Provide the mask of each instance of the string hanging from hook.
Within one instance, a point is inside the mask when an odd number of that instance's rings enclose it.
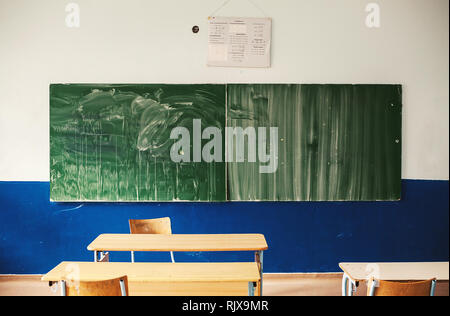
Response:
[[[229,3],[234,0],[225,0],[222,4],[221,6],[220,6],[209,15],[210,17],[214,17],[217,13],[229,4]],[[268,17],[268,16],[265,11],[261,8],[252,0],[245,0],[251,4],[265,16],[263,17]]]

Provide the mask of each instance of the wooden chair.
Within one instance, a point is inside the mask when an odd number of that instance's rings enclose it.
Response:
[[[171,225],[171,221],[169,217],[154,219],[134,220],[129,220],[130,230],[131,234],[158,234],[171,235],[172,233]],[[172,263],[175,263],[173,252],[170,252],[171,258]],[[135,263],[134,257],[134,253],[132,250],[131,255],[131,261]]]
[[[436,284],[436,279],[432,279],[424,281],[404,282],[390,281],[378,280],[374,278],[370,278],[368,285],[368,296],[434,296]]]
[[[109,280],[97,281],[90,281],[88,282],[84,281],[62,280],[61,283],[61,295],[64,296],[128,296],[128,280],[127,275],[119,278]]]

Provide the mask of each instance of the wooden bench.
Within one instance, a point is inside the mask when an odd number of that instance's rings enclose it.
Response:
[[[126,263],[104,262],[63,262],[42,277],[42,281],[54,282],[67,281],[96,281],[115,278],[124,275],[128,276],[129,292],[130,296],[232,296],[259,295],[258,284],[261,280],[257,262],[237,263]]]

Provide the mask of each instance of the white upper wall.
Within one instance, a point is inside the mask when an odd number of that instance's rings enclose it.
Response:
[[[272,69],[242,69],[210,68],[206,67],[207,39],[206,17],[222,4],[224,0],[94,0],[74,0],[81,8],[81,28],[67,28],[65,24],[65,5],[72,1],[54,0],[0,0],[0,181],[49,181],[49,83],[56,83],[279,83],[399,83],[404,85],[403,147],[403,179],[449,179],[449,0],[253,0],[273,21]],[[235,0],[218,13],[224,16],[263,16],[248,1]],[[370,29],[365,26],[365,6],[371,2],[377,2],[381,8],[381,28]],[[193,25],[200,25],[200,33],[195,35],[190,31]]]

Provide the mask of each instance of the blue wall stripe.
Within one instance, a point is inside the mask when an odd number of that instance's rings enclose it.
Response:
[[[265,255],[265,272],[339,272],[338,263],[342,261],[449,261],[449,181],[433,181],[403,180],[403,201],[395,202],[319,202],[257,203],[184,203],[126,204],[92,203],[78,204],[49,202],[49,182],[0,182],[0,274],[45,273],[63,260],[91,261],[94,255],[85,248],[99,233],[128,233],[128,218],[148,218],[168,216],[172,218],[174,233],[263,233],[266,237],[270,248]],[[247,261],[253,259],[253,253],[175,253],[177,261]],[[168,253],[145,254],[137,254],[137,260],[166,261],[170,259]],[[129,261],[129,253],[112,253],[112,261]]]

